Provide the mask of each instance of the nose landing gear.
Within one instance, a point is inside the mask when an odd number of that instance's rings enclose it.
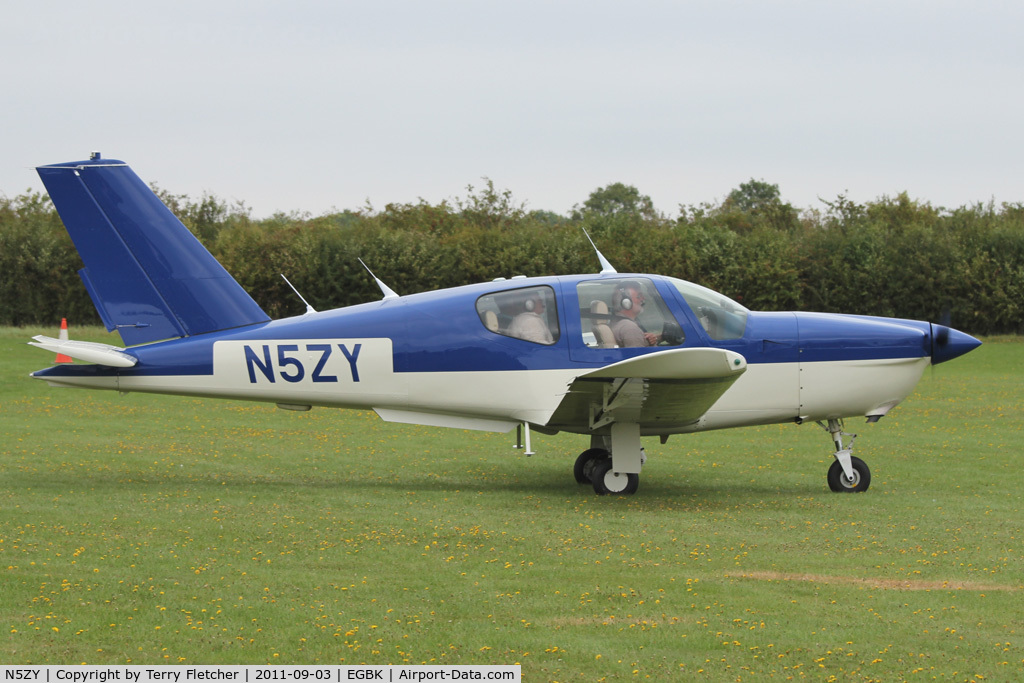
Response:
[[[839,419],[828,419],[827,425],[818,420],[817,424],[823,429],[829,432],[836,447],[833,455],[835,459],[828,470],[827,479],[830,490],[834,492],[848,492],[852,493],[866,491],[870,484],[871,477],[869,468],[863,460],[851,454],[856,434],[847,433],[843,431],[843,421]],[[848,447],[843,446],[843,436],[851,437]]]

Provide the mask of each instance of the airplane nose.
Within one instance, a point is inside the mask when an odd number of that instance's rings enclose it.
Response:
[[[965,354],[981,345],[979,340],[967,334],[945,326],[931,323],[931,337],[932,341],[931,358],[931,364],[936,364],[951,360]]]

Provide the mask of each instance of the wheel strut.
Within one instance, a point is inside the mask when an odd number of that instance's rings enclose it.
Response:
[[[820,421],[817,422],[818,426],[829,433],[835,446],[835,451],[833,455],[840,465],[845,476],[852,481],[855,475],[851,462],[851,458],[853,443],[857,435],[843,431],[844,425],[842,419],[828,419],[827,426]],[[849,446],[844,448],[843,440],[843,436],[847,436],[851,437]]]
[[[853,443],[857,435],[843,431],[843,421],[839,419],[828,419],[827,425],[818,420],[817,424],[823,429],[829,432],[836,449],[833,454],[835,461],[829,471],[828,476],[828,481],[830,489],[837,492],[843,491],[854,492],[867,490],[870,480],[870,472],[866,464],[860,459],[852,456]],[[850,437],[849,445],[844,447],[843,440],[844,435]]]

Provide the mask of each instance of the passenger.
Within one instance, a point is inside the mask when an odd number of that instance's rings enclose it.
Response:
[[[524,340],[542,344],[552,344],[554,340],[545,318],[545,303],[543,295],[539,292],[530,292],[527,299],[522,305],[523,310],[514,318],[508,329],[507,334]]]
[[[644,331],[636,319],[643,311],[645,299],[641,286],[634,282],[627,282],[617,288],[613,294],[612,305],[614,316],[610,324],[616,343],[620,348],[627,347],[639,347],[654,346],[659,343],[659,338],[656,334]]]

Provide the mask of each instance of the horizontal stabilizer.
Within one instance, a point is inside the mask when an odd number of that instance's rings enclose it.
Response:
[[[67,355],[74,359],[106,366],[124,368],[133,367],[137,362],[137,358],[127,353],[124,349],[101,343],[57,339],[41,335],[37,335],[28,344],[54,353]]]
[[[107,330],[117,330],[128,346],[265,322],[270,318],[134,172],[124,162],[97,159],[38,167],[38,172],[85,266],[79,273]]]

